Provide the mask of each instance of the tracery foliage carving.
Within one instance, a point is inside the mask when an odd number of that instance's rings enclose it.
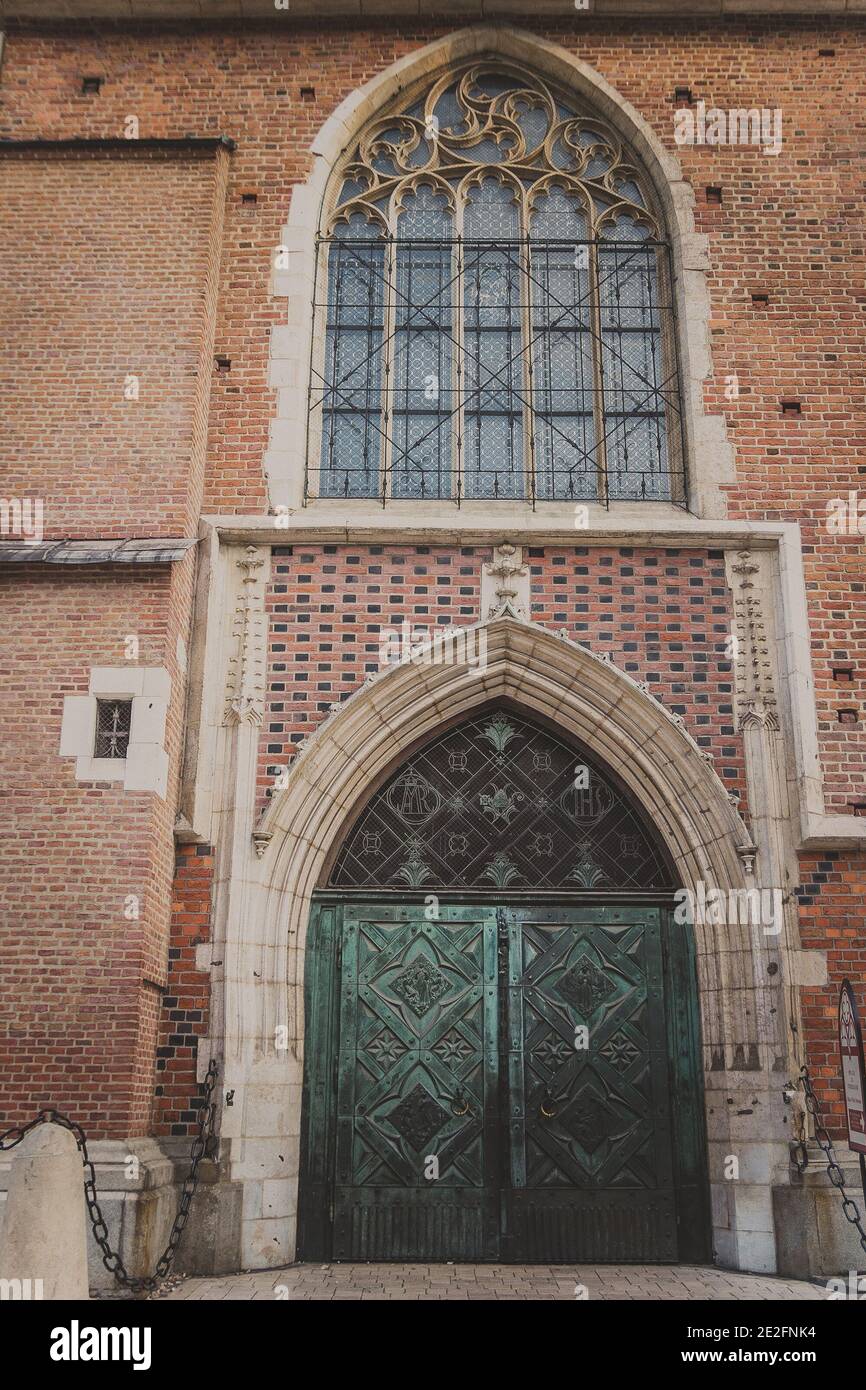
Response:
[[[409,192],[422,183],[441,191],[450,210],[457,211],[465,194],[491,175],[510,181],[519,200],[525,190],[527,210],[555,184],[579,199],[588,216],[590,234],[599,235],[623,214],[658,236],[659,224],[651,212],[643,177],[618,134],[594,115],[579,112],[571,99],[567,103],[536,75],[479,61],[456,73],[448,71],[407,112],[380,117],[366,130],[344,172],[344,181],[327,232],[359,213],[389,231]]]
[[[435,889],[468,887],[490,891],[527,888],[608,889],[646,889],[672,886],[673,876],[663,845],[641,811],[587,754],[504,708],[492,708],[452,728],[414,753],[370,799],[342,846],[330,878],[331,887]],[[409,784],[413,795],[408,801],[401,790]]]
[[[319,239],[310,389],[307,497],[409,499],[566,501],[685,500],[684,450],[671,293],[670,252],[648,183],[618,132],[537,77],[514,67],[480,60],[434,78],[405,96],[399,110],[372,121],[339,168]]]

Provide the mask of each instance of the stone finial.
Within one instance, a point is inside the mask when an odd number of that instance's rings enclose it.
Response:
[[[530,579],[528,569],[523,559],[522,548],[508,541],[503,541],[494,548],[492,560],[483,563],[481,577],[481,615],[483,621],[499,616],[512,616],[526,622],[530,609]]]

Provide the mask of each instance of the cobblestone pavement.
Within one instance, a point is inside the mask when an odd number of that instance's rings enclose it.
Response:
[[[577,1284],[584,1286],[590,1300],[726,1300],[805,1301],[826,1299],[826,1291],[820,1284],[692,1266],[563,1266],[396,1264],[336,1264],[328,1265],[297,1265],[273,1271],[204,1278],[188,1277],[177,1290],[163,1295],[168,1301],[187,1300],[373,1300],[575,1300]]]

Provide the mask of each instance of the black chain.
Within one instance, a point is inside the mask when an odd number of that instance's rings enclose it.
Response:
[[[815,1137],[827,1160],[827,1171],[831,1182],[839,1191],[843,1200],[843,1210],[847,1220],[857,1229],[861,1246],[866,1252],[866,1231],[857,1205],[846,1191],[844,1175],[835,1155],[832,1142],[823,1120],[818,1102],[807,1065],[800,1067],[800,1080],[803,1086],[806,1108],[813,1117],[815,1126]]]
[[[13,1148],[34,1128],[43,1123],[56,1123],[71,1131],[81,1155],[84,1169],[84,1191],[94,1238],[102,1253],[103,1264],[114,1276],[117,1282],[136,1293],[150,1292],[156,1289],[170,1272],[181,1236],[188,1220],[190,1206],[198,1183],[198,1166],[212,1141],[216,1108],[212,1098],[216,1083],[217,1065],[212,1059],[203,1084],[204,1103],[200,1111],[197,1134],[192,1145],[190,1168],[184,1181],[178,1210],[173,1223],[168,1242],[152,1276],[138,1277],[128,1274],[120,1255],[109,1245],[108,1231],[98,1200],[95,1171],[87,1149],[86,1137],[82,1127],[58,1110],[44,1109],[27,1125],[13,1128],[0,1135],[0,1152]]]

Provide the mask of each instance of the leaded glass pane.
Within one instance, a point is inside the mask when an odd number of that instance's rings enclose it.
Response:
[[[532,153],[542,145],[550,127],[549,114],[545,107],[524,106],[521,104],[516,118],[525,138],[528,152]]]
[[[383,435],[381,394],[384,322],[385,249],[379,226],[357,214],[341,225],[329,250],[324,382],[322,390],[322,448],[321,495],[328,497],[362,497],[376,495],[379,485]]]
[[[609,489],[614,497],[657,500],[671,497],[667,451],[657,256],[655,245],[646,245],[647,230],[629,218],[619,218],[608,234],[617,244],[599,246],[599,295],[602,342],[601,371],[603,386],[605,447]]]
[[[395,308],[394,312],[393,419],[391,474],[391,495],[397,498],[448,497],[451,493],[451,452],[455,398],[453,375],[454,330],[452,309],[454,288],[453,219],[445,197],[423,184],[405,200],[397,225]]]
[[[521,295],[523,279],[518,241],[521,232],[519,207],[513,187],[490,177],[471,191],[464,214],[464,485],[467,498],[524,496],[522,318]]]
[[[587,890],[668,887],[674,882],[666,851],[641,810],[587,753],[505,708],[494,707],[449,730],[411,756],[370,799],[343,844],[329,881],[332,887],[496,890],[526,888]]]
[[[590,247],[587,237],[587,222],[583,206],[556,184],[535,202],[530,221],[535,472],[537,497],[543,500],[595,499],[598,494],[598,466],[595,445],[592,316],[590,289]]]

